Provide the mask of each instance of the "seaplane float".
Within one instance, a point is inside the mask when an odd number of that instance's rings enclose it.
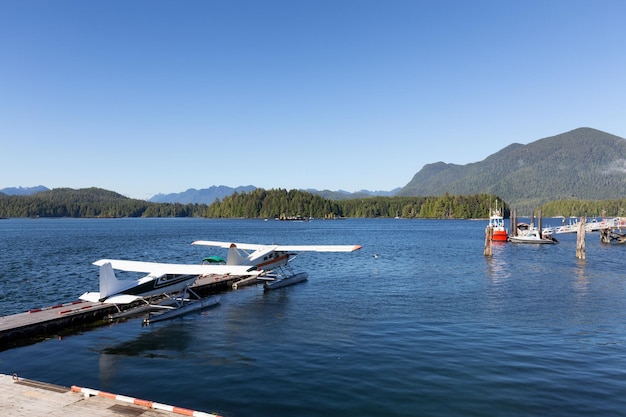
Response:
[[[201,277],[257,276],[262,273],[253,266],[239,265],[210,265],[176,264],[108,259],[102,259],[93,263],[99,267],[99,292],[87,292],[78,297],[82,300],[116,305],[118,312],[111,319],[140,314],[149,311],[149,316],[144,320],[144,324],[169,319],[193,311],[209,307],[219,303],[219,297],[215,296],[204,298],[197,295],[190,287]],[[114,270],[129,272],[148,273],[144,277],[134,280],[118,279]],[[139,305],[122,311],[119,305],[128,305],[139,301]]]
[[[361,249],[361,245],[290,245],[239,243],[219,241],[196,240],[191,245],[197,245],[229,249],[226,257],[225,266],[254,266],[260,273],[259,275],[244,277],[240,280],[232,284],[233,290],[244,285],[264,281],[264,290],[271,290],[306,281],[309,277],[307,272],[294,272],[289,263],[296,257],[298,252],[308,251],[313,252],[351,252]]]

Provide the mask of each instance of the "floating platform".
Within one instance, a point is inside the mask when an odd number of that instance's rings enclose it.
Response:
[[[155,417],[191,416],[200,417],[219,417],[218,415],[169,405],[91,389],[73,386],[70,388],[21,378],[16,375],[11,376],[0,373],[0,409],[4,410],[3,415],[10,415],[16,417],[97,417],[130,416]]]
[[[23,313],[0,317],[0,350],[4,350],[33,343],[47,337],[52,337],[64,332],[69,332],[78,328],[90,326],[115,316],[120,317],[145,303],[141,301],[123,305],[115,305],[96,302],[91,302],[79,300],[48,307],[32,309]],[[195,292],[205,296],[231,288],[230,284],[239,277],[221,277],[217,280],[212,278],[192,287]]]
[[[118,311],[114,305],[82,301],[77,301],[44,308],[33,309],[23,313],[0,317],[0,350],[22,345],[28,340],[49,336],[63,330],[87,325],[102,320],[112,313]]]

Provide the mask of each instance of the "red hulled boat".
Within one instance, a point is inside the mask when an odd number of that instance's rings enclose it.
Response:
[[[508,239],[508,232],[504,224],[504,219],[502,215],[497,207],[497,201],[496,204],[496,208],[490,212],[489,223],[487,227],[491,227],[493,231],[492,237],[492,241],[502,241],[506,242]]]

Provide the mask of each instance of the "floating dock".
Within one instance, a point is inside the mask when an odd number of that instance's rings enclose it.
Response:
[[[96,302],[81,301],[79,300],[48,307],[32,309],[23,313],[0,317],[0,351],[35,342],[44,338],[54,336],[61,332],[69,332],[75,329],[95,324],[121,312],[126,312],[142,305],[142,301],[121,305],[115,305]],[[198,294],[204,297],[232,289],[232,283],[238,281],[241,277],[225,276],[200,277],[191,288]]]
[[[16,375],[11,376],[0,373],[0,407],[4,415],[9,415],[13,417],[97,417],[130,416],[155,417],[193,416],[198,417],[219,417],[218,415],[169,405],[91,389],[74,386],[70,388],[21,378]]]
[[[23,313],[0,317],[0,350],[18,346],[29,340],[49,336],[59,331],[87,325],[102,320],[110,314],[117,311],[114,305],[81,301],[76,301],[48,307],[33,309]]]

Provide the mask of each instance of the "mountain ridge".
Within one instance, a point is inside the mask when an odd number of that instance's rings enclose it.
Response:
[[[571,199],[598,200],[617,198],[626,195],[626,139],[595,129],[583,127],[557,135],[537,140],[526,145],[514,143],[487,157],[482,161],[461,165],[438,163],[425,165],[396,196],[439,196],[447,193],[464,195],[482,192],[501,196],[510,207],[525,210],[532,210],[551,200]]]
[[[208,188],[200,189],[190,188],[185,191],[180,193],[158,194],[146,200],[150,202],[165,203],[177,203],[186,204],[190,203],[195,204],[211,204],[217,200],[221,200],[226,197],[235,193],[248,192],[255,190],[257,187],[251,185],[245,186],[241,186],[234,188],[222,185],[218,186],[212,186]]]
[[[30,195],[41,192],[46,191],[50,189],[42,185],[31,187],[21,187],[23,186],[15,187],[9,187],[0,189],[0,194],[11,195]]]

